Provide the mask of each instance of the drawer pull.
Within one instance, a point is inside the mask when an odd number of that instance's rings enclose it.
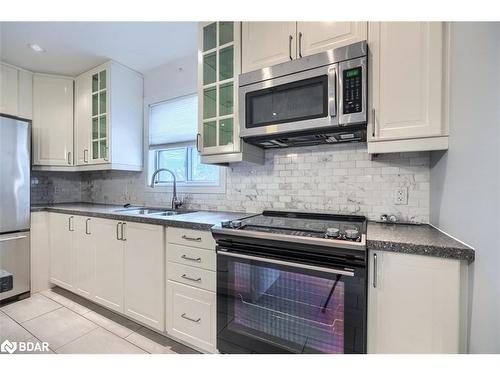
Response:
[[[195,238],[193,237],[189,237],[185,235],[184,235],[181,237],[185,240],[192,241],[201,242],[202,240],[202,238],[200,237]]]
[[[181,258],[187,260],[197,262],[201,262],[201,258],[200,257],[196,258],[189,257],[185,254],[181,256]]]
[[[184,274],[182,275],[181,276],[181,277],[190,281],[197,282],[201,282],[202,279],[200,278],[195,279],[190,277],[185,274]]]
[[[197,323],[201,321],[201,318],[195,319],[188,316],[184,313],[180,316],[183,318],[190,321]]]

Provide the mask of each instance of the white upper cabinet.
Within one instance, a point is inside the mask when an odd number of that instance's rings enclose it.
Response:
[[[297,56],[300,57],[311,55],[332,49],[348,45],[354,43],[366,40],[367,36],[368,22],[297,22]]]
[[[18,70],[15,68],[7,65],[1,64],[0,67],[0,82],[1,86],[0,97],[0,113],[15,116],[17,116],[18,112]]]
[[[76,78],[75,121],[75,144],[76,162],[80,170],[114,169],[135,171],[142,170],[143,100],[143,78],[140,74],[115,62],[111,61],[95,68],[81,75]]]
[[[197,147],[203,163],[208,164],[215,164],[244,161],[263,162],[263,150],[251,145],[242,142],[239,137],[238,106],[238,76],[241,70],[240,49],[240,22],[224,22],[204,22],[199,24],[198,55],[198,124]]]
[[[416,151],[447,148],[447,110],[446,106],[447,82],[446,78],[447,48],[445,24],[440,22],[374,22],[369,24],[369,79],[371,110],[369,115],[368,150],[373,153],[382,152]]]
[[[65,77],[35,74],[33,78],[33,107],[34,111],[32,130],[33,128],[33,165],[54,166],[70,166],[74,165],[73,158],[73,79]]]
[[[296,22],[242,22],[242,73],[247,72],[263,68],[295,59],[297,50],[296,33]]]
[[[32,80],[33,74],[29,72],[4,63],[0,63],[0,113],[27,119],[32,119]]]
[[[19,70],[18,75],[18,117],[26,119],[32,119],[33,115],[33,73],[23,70]]]
[[[255,70],[340,47],[367,39],[367,22],[242,22],[242,73]]]

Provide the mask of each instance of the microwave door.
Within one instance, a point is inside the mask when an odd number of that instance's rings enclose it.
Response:
[[[240,134],[243,138],[267,136],[278,134],[286,134],[292,132],[298,132],[330,127],[338,124],[336,115],[330,116],[337,113],[336,95],[337,91],[337,65],[333,64],[255,83],[240,87],[239,91],[240,105]]]

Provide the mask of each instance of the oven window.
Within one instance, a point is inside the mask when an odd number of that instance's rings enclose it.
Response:
[[[325,74],[321,76],[251,92],[246,95],[246,127],[251,128],[260,127],[272,124],[276,124],[325,117],[328,115],[328,78]]]
[[[336,354],[364,352],[364,321],[365,295],[363,287],[364,281],[352,276],[326,273],[313,273],[307,270],[284,267],[259,262],[222,258],[223,268],[218,268],[218,293],[223,291],[224,297],[220,299],[218,323],[221,329],[219,333],[221,337],[227,336],[233,339],[235,344],[246,342],[252,351],[266,353],[267,349],[262,349],[261,343],[274,346],[279,351],[294,353],[327,353]]]

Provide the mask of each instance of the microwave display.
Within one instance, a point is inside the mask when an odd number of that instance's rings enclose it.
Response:
[[[362,112],[362,67],[357,67],[352,69],[346,70],[343,71],[343,114],[348,114]]]

